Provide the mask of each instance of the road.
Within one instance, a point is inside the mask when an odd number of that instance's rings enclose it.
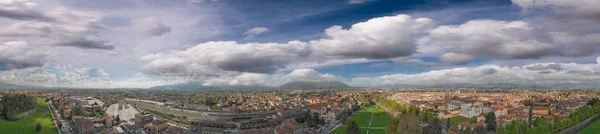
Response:
[[[51,107],[54,116],[53,117],[56,121],[62,125],[62,127],[61,128],[57,128],[59,131],[59,133],[66,134],[73,134],[72,129],[71,129],[69,124],[68,121],[64,120],[64,119],[55,106],[54,106],[52,101],[50,101],[48,102],[50,109]]]

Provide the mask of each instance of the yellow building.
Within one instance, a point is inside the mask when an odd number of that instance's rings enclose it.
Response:
[[[538,106],[534,106],[536,107],[533,107],[532,113],[538,115],[549,115],[550,111],[548,107]]]
[[[158,132],[163,130],[167,128],[168,126],[168,122],[164,120],[153,120],[153,121],[144,125],[144,129],[145,128],[153,132]]]

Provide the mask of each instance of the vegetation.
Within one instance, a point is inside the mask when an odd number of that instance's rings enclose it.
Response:
[[[347,125],[347,129],[346,129],[347,134],[358,134],[359,132],[359,127],[357,123],[355,121],[351,120],[349,121],[348,121],[346,125]]]
[[[485,121],[487,128],[488,131],[496,131],[496,126],[497,126],[495,113],[494,112],[490,112],[485,116],[486,120]]]
[[[587,119],[600,112],[600,103],[596,103],[592,106],[585,105],[575,110],[571,113],[567,119],[561,120],[557,119],[553,122],[548,122],[544,120],[546,119],[540,118],[536,118],[533,122],[532,127],[528,127],[529,123],[522,121],[512,121],[502,127],[497,129],[502,129],[501,131],[505,134],[549,134],[549,133],[562,131],[562,130],[578,123]]]
[[[591,124],[587,127],[577,133],[578,134],[594,134],[598,133],[598,130],[600,130],[600,120],[597,120]]]
[[[414,134],[421,133],[423,132],[421,127],[419,124],[419,120],[417,115],[413,113],[404,113],[400,115],[394,120],[398,120],[397,122],[399,123],[395,124],[390,124],[389,123],[388,128],[394,128],[395,126],[396,130],[394,131],[395,130],[388,131],[389,133],[406,134]],[[394,123],[395,121],[391,122]]]
[[[42,126],[38,123],[36,126],[36,132],[39,133],[41,132],[42,128]]]
[[[321,119],[318,113],[309,114],[312,113],[309,111],[302,115],[295,118],[296,122],[305,124],[306,125],[310,127],[316,128],[320,126],[321,125],[325,124],[324,119]]]
[[[468,118],[461,116],[453,116],[455,117],[450,117],[449,120],[450,120],[450,124],[454,127],[457,128],[457,126],[460,122],[467,121],[471,123],[475,123],[477,121],[477,117]]]
[[[47,134],[52,134],[57,132],[50,113],[48,109],[47,105],[44,99],[38,98],[35,105],[36,111],[28,116],[23,118],[16,121],[9,121],[2,117],[0,119],[0,133],[2,134],[6,133],[7,134],[18,133],[16,132],[23,133],[28,133],[26,134],[36,133],[36,124],[40,124],[42,129],[40,133]]]
[[[36,105],[36,97],[24,94],[7,94],[9,95],[5,96],[0,104],[3,108],[2,107],[3,112],[1,113],[5,113],[7,117],[15,116],[27,111],[34,109]]]
[[[338,127],[329,134],[346,134],[347,132],[347,127],[345,126],[340,126]]]

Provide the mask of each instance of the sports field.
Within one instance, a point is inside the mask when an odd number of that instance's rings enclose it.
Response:
[[[373,116],[373,119],[371,123],[371,130],[369,130],[369,134],[385,134],[387,123],[393,118],[375,105],[371,105],[369,106],[363,107],[360,111],[350,118],[352,120],[356,122],[360,128],[360,132],[361,134],[365,134],[367,130],[367,127],[369,127],[369,123],[371,119],[371,116]],[[346,133],[346,128],[347,127],[343,126],[339,127],[335,130],[331,132],[337,134],[342,134]]]
[[[38,98],[37,102],[38,104],[36,112],[24,118],[20,119],[16,121],[9,121],[2,117],[0,119],[0,134],[16,133],[25,134],[31,134],[36,133],[35,128],[38,123],[42,126],[41,134],[53,134],[57,133],[57,131],[49,111],[48,106],[44,99]]]
[[[578,132],[576,133],[579,134],[597,134],[600,129],[600,120],[597,120],[595,121],[591,124],[585,128]]]

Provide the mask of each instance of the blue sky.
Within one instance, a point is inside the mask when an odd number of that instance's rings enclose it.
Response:
[[[599,2],[594,0],[582,0],[578,3],[550,0],[543,2],[532,0],[467,0],[463,1],[393,0],[154,0],[61,1],[57,0],[5,0],[0,3],[0,51],[0,82],[15,84],[54,87],[107,88],[129,87],[142,88],[160,85],[193,82],[199,82],[207,86],[277,86],[290,81],[341,81],[352,86],[371,87],[389,87],[395,85],[417,85],[509,83],[526,85],[537,84],[588,84],[599,80],[600,30]]]

